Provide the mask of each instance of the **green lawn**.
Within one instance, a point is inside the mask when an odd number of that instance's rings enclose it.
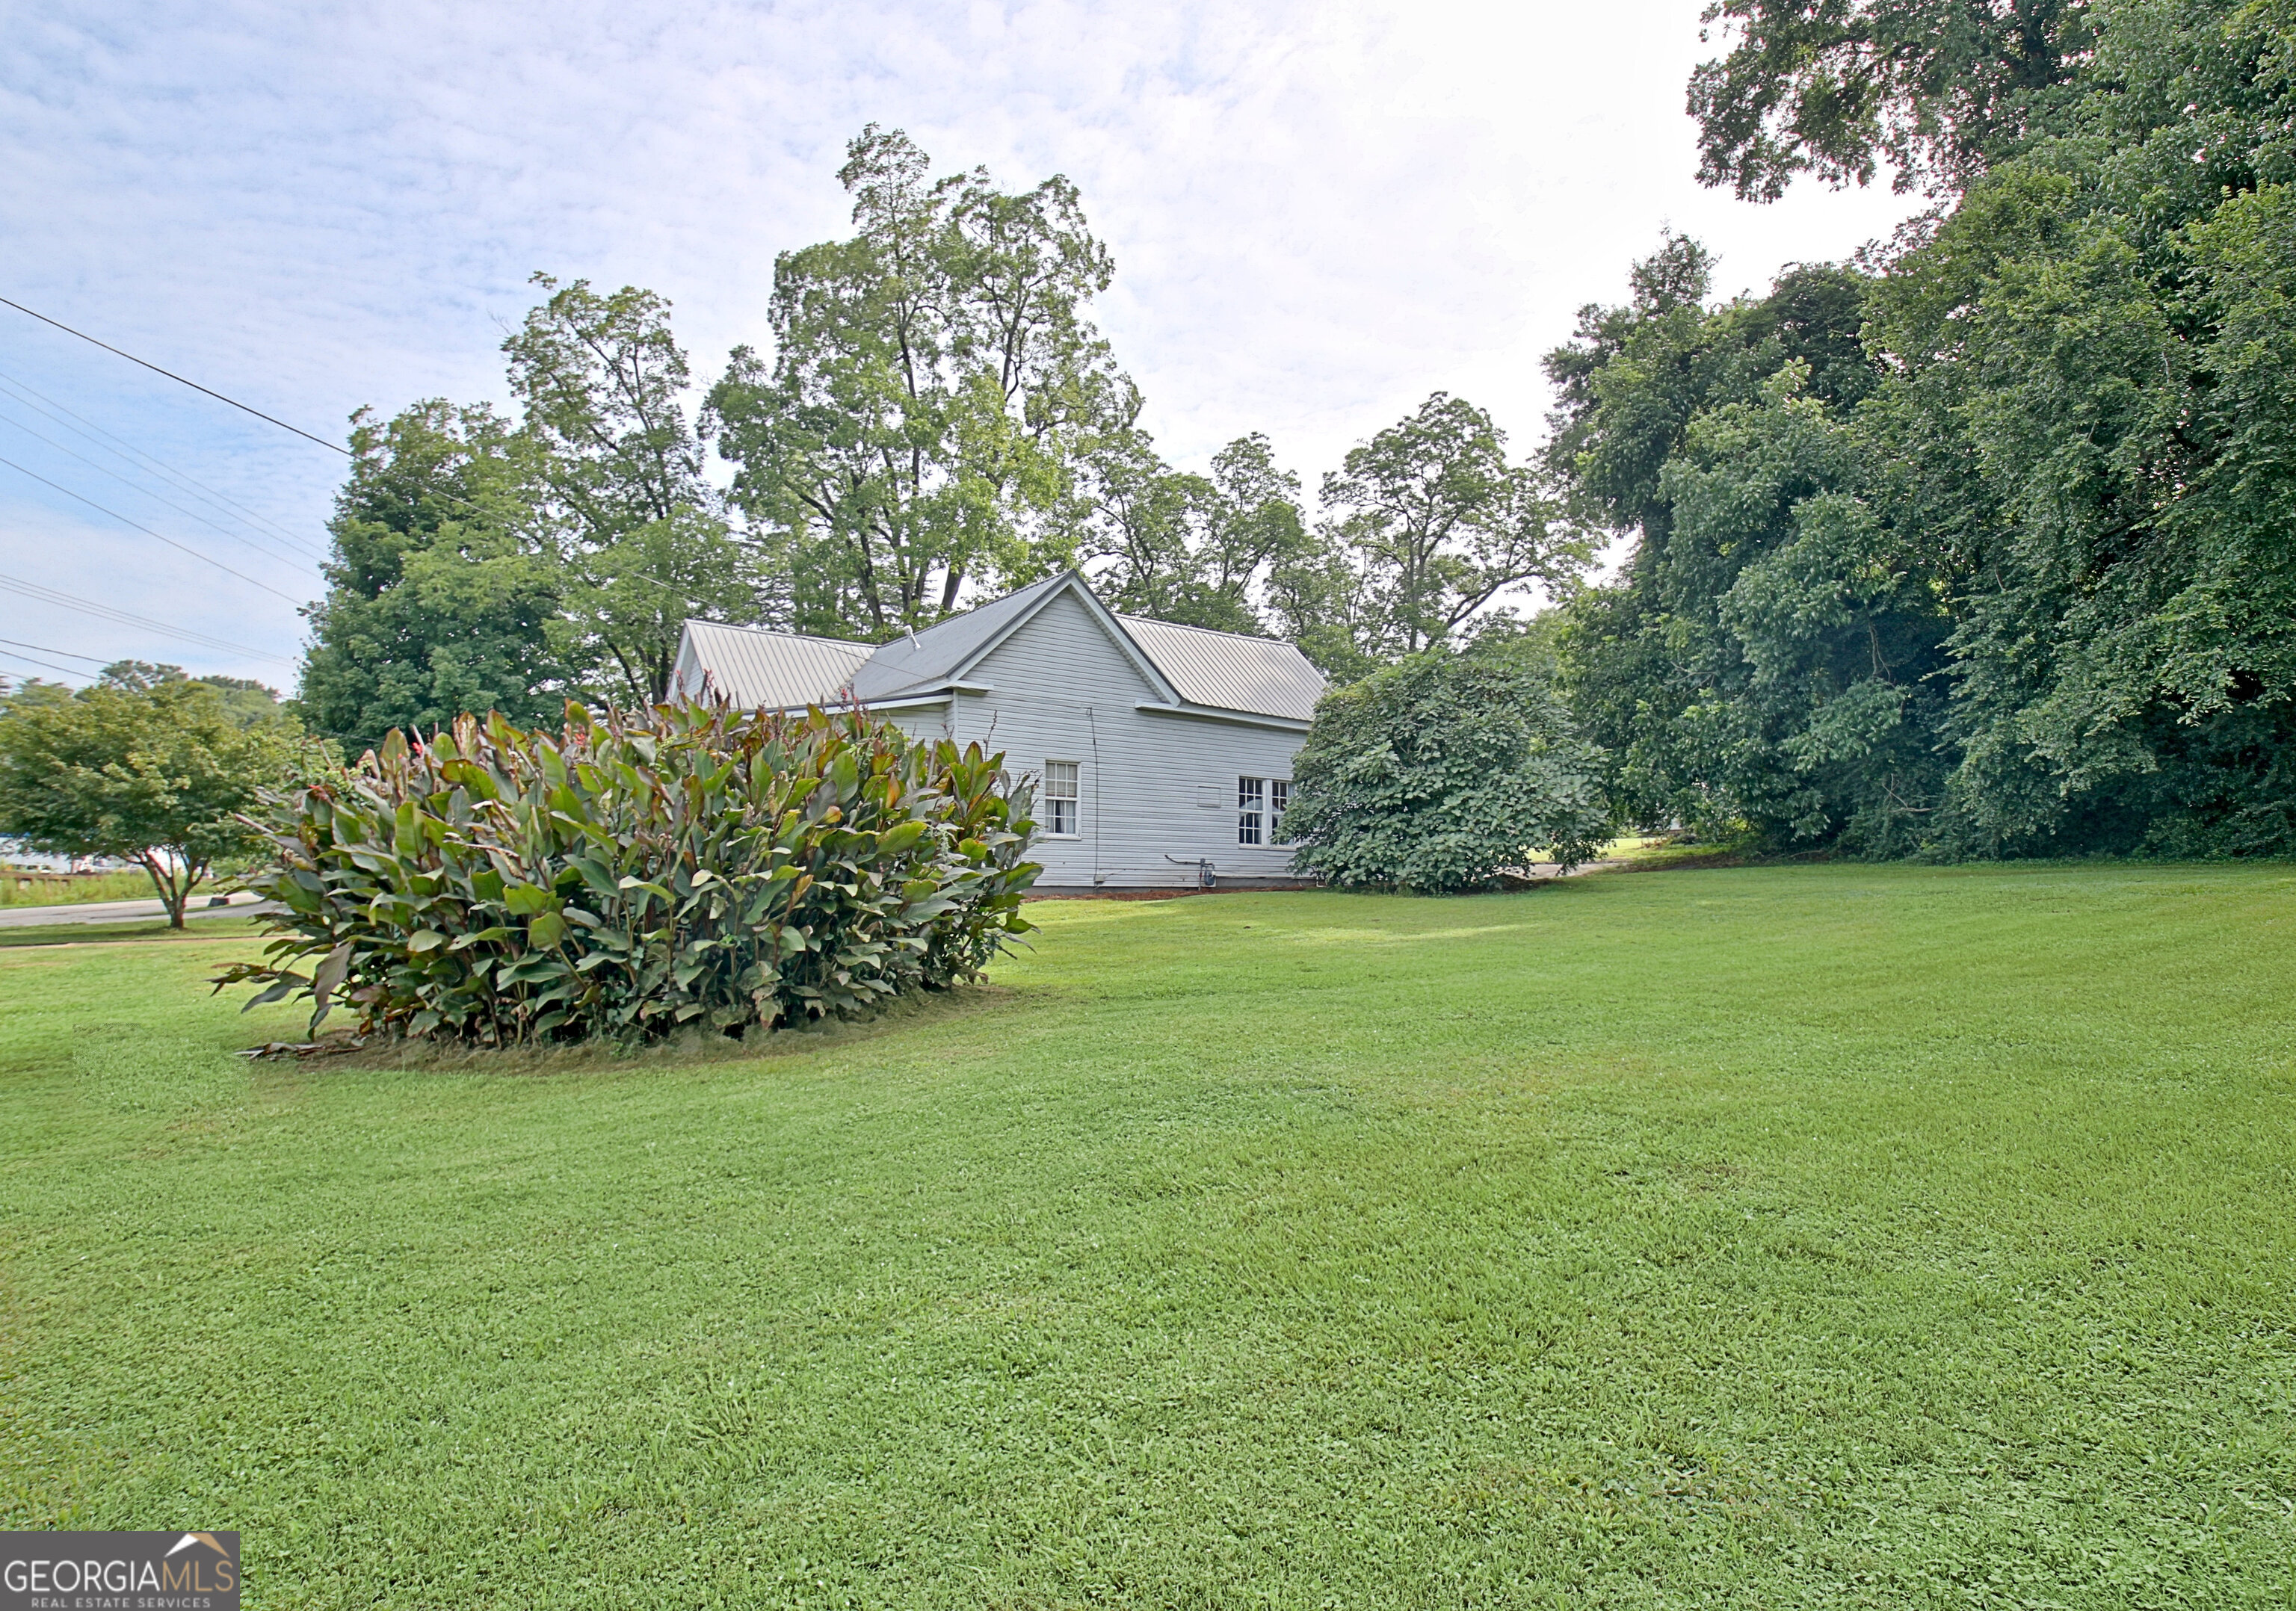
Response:
[[[254,1606],[2291,1606],[2296,1596],[2296,869],[2284,868],[1751,869],[1600,875],[1517,895],[1443,901],[1314,894],[1037,905],[1045,930],[986,994],[765,1056],[562,1070],[252,1066],[229,1051],[299,1023],[207,999],[196,981],[250,942],[233,934],[0,950],[1,1506],[9,1526],[240,1528]]]

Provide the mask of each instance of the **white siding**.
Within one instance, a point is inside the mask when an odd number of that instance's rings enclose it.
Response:
[[[933,704],[876,713],[914,740],[934,740],[949,736],[947,707],[946,704]]]
[[[967,682],[989,685],[989,693],[955,696],[946,719],[949,737],[1003,750],[1013,771],[1038,775],[1046,758],[1077,762],[1079,768],[1079,836],[1072,840],[1043,840],[1036,850],[1049,888],[1119,887],[1169,887],[1194,882],[1194,861],[1208,858],[1222,879],[1289,878],[1289,848],[1237,843],[1236,779],[1242,775],[1287,780],[1304,732],[1138,710],[1139,702],[1161,699],[1083,602],[1066,593],[1054,599],[967,674]],[[939,711],[887,712],[910,732],[937,736],[945,729]]]

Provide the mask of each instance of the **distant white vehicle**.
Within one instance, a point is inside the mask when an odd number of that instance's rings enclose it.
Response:
[[[701,622],[687,623],[673,676],[676,688],[690,698],[709,688],[746,707],[864,707],[917,738],[978,741],[1037,781],[1039,889],[1074,892],[1211,884],[1264,887],[1299,884],[1276,822],[1288,801],[1293,765],[1325,679],[1292,643],[1115,614],[1072,570],[881,646]]]

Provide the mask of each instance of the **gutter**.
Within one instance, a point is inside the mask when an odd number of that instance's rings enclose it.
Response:
[[[1309,731],[1309,724],[1303,720],[1193,705],[1140,700],[1134,707],[1142,712],[1265,728],[1303,734]]]

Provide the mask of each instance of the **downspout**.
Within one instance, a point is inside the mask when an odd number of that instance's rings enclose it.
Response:
[[[1101,818],[1100,812],[1100,765],[1097,748],[1096,718],[1093,706],[1087,704],[1086,707],[1092,752],[1094,789],[1092,797],[1094,806],[1092,847],[1093,885],[1096,889],[1102,886],[1103,879],[1099,862]]]

